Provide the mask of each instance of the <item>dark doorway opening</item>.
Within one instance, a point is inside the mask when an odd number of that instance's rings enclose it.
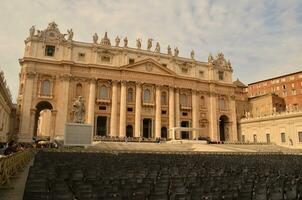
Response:
[[[107,117],[105,116],[98,116],[97,119],[97,130],[96,135],[99,136],[106,136],[107,132]]]
[[[127,125],[126,128],[126,137],[133,137],[133,126],[131,125]]]
[[[181,131],[181,139],[189,139],[189,132],[187,131]],[[182,121],[181,123],[181,127],[187,127],[188,129],[189,125],[189,121]]]
[[[228,137],[229,132],[228,123],[229,121],[227,116],[223,115],[219,118],[219,125],[220,137],[220,141],[225,141]]]
[[[148,118],[144,119],[143,120],[143,137],[145,138],[149,138],[151,137],[152,125],[152,120]]]
[[[49,102],[45,101],[42,101],[40,102],[36,105],[36,108],[35,118],[34,127],[34,131],[33,136],[37,136],[38,122],[40,115],[41,111],[44,110],[53,110],[53,108],[51,104]],[[50,121],[49,123],[51,123]]]
[[[161,138],[166,138],[167,140],[167,128],[166,127],[162,127],[161,130]]]

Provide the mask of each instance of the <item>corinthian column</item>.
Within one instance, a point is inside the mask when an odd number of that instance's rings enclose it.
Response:
[[[177,88],[175,92],[175,127],[180,127],[180,109],[179,94],[179,88]]]
[[[195,128],[199,128],[198,123],[198,112],[199,106],[197,104],[197,95],[195,90],[193,90],[192,93],[192,127]],[[195,139],[197,136],[198,131],[193,131],[193,138],[191,139]]]
[[[96,80],[94,79],[92,79],[90,83],[89,95],[88,112],[88,121],[87,119],[88,124],[90,124],[94,126],[94,122],[95,106],[95,98],[96,94],[95,96],[96,91],[95,93],[96,87]]]
[[[175,119],[174,112],[175,108],[174,101],[174,89],[173,87],[169,87],[169,130],[170,128],[169,134],[170,132],[169,138],[173,138],[171,129],[174,127],[175,127]]]
[[[120,120],[119,135],[120,137],[124,137],[126,134],[125,135],[126,127],[126,83],[127,82],[123,81],[121,83],[121,91],[120,108]]]
[[[161,137],[161,93],[160,86],[156,86],[156,105],[155,122],[155,136],[156,138]]]
[[[135,130],[134,137],[139,137],[141,136],[140,132],[141,122],[141,94],[142,92],[141,87],[141,83],[136,83],[136,93],[135,91],[136,95],[135,108]]]
[[[112,96],[111,109],[110,126],[110,136],[116,136],[117,134],[117,104],[118,100],[117,95],[117,81],[112,81]]]

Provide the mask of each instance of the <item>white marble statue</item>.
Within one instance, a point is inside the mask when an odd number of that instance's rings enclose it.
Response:
[[[150,50],[152,46],[152,42],[154,40],[151,38],[149,38],[147,42],[147,50]]]
[[[74,123],[84,123],[85,110],[85,106],[84,105],[82,96],[79,96],[78,98],[73,104],[74,111],[73,120]]]
[[[120,42],[120,38],[117,36],[115,39],[115,46],[118,47],[119,47]]]
[[[141,43],[142,39],[138,38],[136,40],[136,45],[138,49],[141,49]]]

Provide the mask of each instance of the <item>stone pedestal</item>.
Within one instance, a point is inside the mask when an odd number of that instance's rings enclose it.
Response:
[[[92,145],[93,137],[93,125],[89,124],[71,123],[66,123],[65,126],[64,141],[64,145],[69,146],[88,146]]]

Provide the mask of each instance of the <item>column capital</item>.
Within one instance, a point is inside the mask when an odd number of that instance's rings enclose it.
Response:
[[[121,83],[121,86],[126,86],[127,85],[127,81],[123,80],[119,83]]]
[[[143,83],[144,82],[135,82],[135,85],[138,87],[142,87]]]
[[[161,90],[163,86],[163,85],[156,84],[155,87],[157,89]]]
[[[112,84],[118,84],[120,82],[117,80],[111,80]]]
[[[70,81],[71,77],[71,74],[62,74],[64,75],[60,75],[59,78],[60,80],[65,81]]]
[[[90,78],[90,83],[94,84],[98,81],[97,80],[96,78]]]
[[[31,79],[35,78],[36,74],[36,72],[27,72],[26,74],[27,78]]]

